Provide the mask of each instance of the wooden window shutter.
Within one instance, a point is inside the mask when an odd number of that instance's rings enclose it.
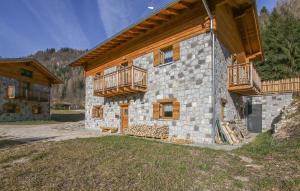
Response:
[[[8,104],[4,104],[3,107],[3,113],[7,113],[8,111]]]
[[[173,47],[173,60],[176,61],[180,60],[180,43],[178,42],[174,44]]]
[[[95,106],[92,108],[92,118],[96,118],[97,116],[97,110]]]
[[[102,119],[103,119],[103,108],[104,107],[100,106],[99,111],[99,118]]]
[[[159,115],[160,105],[159,103],[153,103],[153,119],[159,119]]]
[[[21,109],[19,105],[16,105],[15,107],[15,111],[16,113],[20,113],[21,111]]]
[[[180,102],[176,101],[174,101],[173,104],[173,118],[174,120],[178,120],[180,117]]]
[[[156,66],[161,64],[161,54],[159,49],[155,50],[154,51],[154,64],[153,62],[154,66]]]

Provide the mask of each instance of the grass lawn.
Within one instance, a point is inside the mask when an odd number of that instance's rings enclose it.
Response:
[[[25,121],[7,122],[0,122],[0,125],[35,125],[52,124],[56,124],[66,122],[75,122],[79,121],[84,120],[84,112],[80,111],[68,110],[51,110],[51,119],[49,120],[31,120]]]
[[[259,136],[255,142],[234,151],[219,151],[208,149],[160,143],[160,142],[125,136],[108,136],[99,138],[79,139],[60,142],[38,143],[30,145],[6,145],[0,149],[0,189],[9,190],[137,190],[266,190],[300,190],[300,136],[299,129],[296,137],[288,141],[280,142],[273,140],[270,134],[266,133]]]

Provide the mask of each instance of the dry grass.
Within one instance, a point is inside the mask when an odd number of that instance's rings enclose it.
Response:
[[[229,152],[167,144],[138,138],[123,136],[112,136],[97,138],[71,140],[62,142],[38,143],[31,145],[15,145],[11,147],[1,147],[0,154],[0,189],[5,190],[122,190],[270,190],[274,188],[278,190],[298,190],[300,183],[299,174],[300,170],[299,139],[293,139],[286,143],[272,143],[272,137],[268,134],[260,135],[256,142],[239,150]],[[246,160],[248,156],[253,159]]]

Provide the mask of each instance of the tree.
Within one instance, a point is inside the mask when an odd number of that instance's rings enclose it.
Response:
[[[273,10],[270,16],[266,25],[262,29],[263,46],[265,53],[265,61],[263,62],[257,63],[257,68],[261,75],[263,79],[279,79],[291,77],[298,75],[300,75],[300,21],[290,12],[290,8],[285,6],[281,6]],[[260,12],[266,13],[265,9]]]

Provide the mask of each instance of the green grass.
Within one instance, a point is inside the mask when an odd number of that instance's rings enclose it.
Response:
[[[60,142],[38,143],[30,145],[20,145],[0,150],[0,189],[7,190],[109,190],[269,190],[273,189],[282,190],[298,190],[300,186],[299,134],[291,140],[280,142],[275,141],[266,133],[261,135],[252,143],[234,151],[219,151],[208,149],[160,143],[160,142],[125,136],[110,136],[98,138],[79,139]],[[252,157],[253,161],[250,167],[248,163],[240,159],[240,156]],[[14,163],[15,159],[20,161],[24,157],[24,163]],[[262,168],[254,168],[255,165]]]

